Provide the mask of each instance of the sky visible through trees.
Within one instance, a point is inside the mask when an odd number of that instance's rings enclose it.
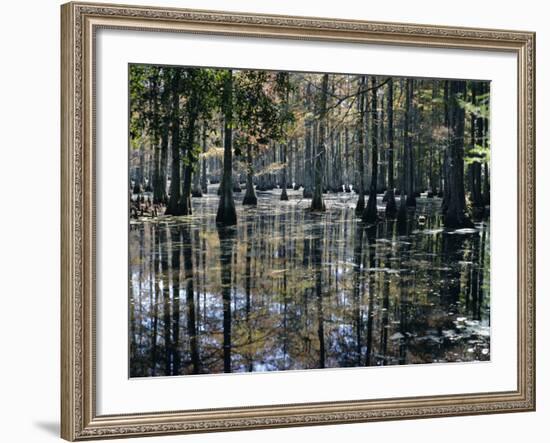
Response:
[[[484,361],[490,359],[490,136],[490,83],[484,81],[140,65],[129,65],[129,119],[130,377],[415,364],[419,363]]]

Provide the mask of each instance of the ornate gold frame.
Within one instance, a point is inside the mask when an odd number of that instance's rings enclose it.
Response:
[[[535,410],[535,34],[530,32],[463,28],[265,15],[83,3],[68,3],[61,7],[62,143],[61,276],[62,290],[61,313],[61,436],[70,441],[112,437],[133,436],[359,422],[412,418],[419,418]],[[99,28],[180,32],[368,43],[504,51],[515,53],[518,59],[518,346],[518,381],[516,391],[471,394],[289,405],[98,416],[95,410],[94,324],[95,273],[94,128],[94,33]]]

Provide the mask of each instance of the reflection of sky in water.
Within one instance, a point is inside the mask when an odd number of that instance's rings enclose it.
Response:
[[[130,314],[131,376],[207,373],[280,370],[485,360],[489,360],[489,240],[488,221],[478,224],[476,228],[447,232],[440,227],[438,199],[418,199],[419,207],[406,226],[398,227],[395,222],[382,222],[370,230],[360,226],[354,216],[355,195],[347,193],[326,196],[327,213],[314,215],[306,211],[310,201],[301,199],[301,192],[289,191],[290,202],[279,202],[278,191],[259,193],[258,208],[244,207],[237,202],[239,224],[220,240],[214,221],[218,198],[212,190],[207,196],[193,200],[193,217],[133,221],[130,228],[131,296]],[[221,261],[220,244],[226,257]]]

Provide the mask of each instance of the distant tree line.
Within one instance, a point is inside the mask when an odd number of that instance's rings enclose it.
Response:
[[[489,82],[477,81],[403,78],[365,75],[315,74],[286,72],[131,65],[129,74],[130,100],[131,173],[132,191],[142,201],[146,199],[157,215],[192,215],[192,197],[199,197],[208,192],[208,184],[219,183],[219,205],[215,221],[222,226],[237,224],[235,197],[244,183],[243,205],[257,205],[256,192],[281,188],[280,200],[288,200],[287,189],[302,190],[303,198],[311,199],[311,211],[325,211],[325,193],[352,192],[357,194],[356,213],[365,223],[375,223],[381,215],[377,210],[377,194],[383,197],[386,217],[404,219],[422,192],[427,198],[440,197],[444,225],[451,228],[470,227],[473,219],[484,215],[490,200]]]

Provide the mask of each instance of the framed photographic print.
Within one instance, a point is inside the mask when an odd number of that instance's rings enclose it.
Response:
[[[527,32],[82,3],[62,5],[62,437],[68,440],[326,424],[535,410],[535,268],[535,35]]]

